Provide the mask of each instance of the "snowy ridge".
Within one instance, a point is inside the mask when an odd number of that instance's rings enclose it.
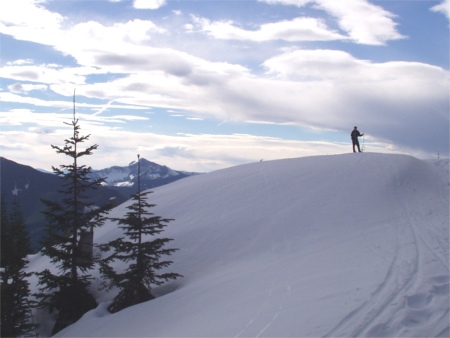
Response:
[[[188,178],[154,189],[149,201],[157,204],[154,213],[176,220],[169,224],[163,236],[175,239],[170,246],[181,249],[171,258],[174,262],[169,270],[185,275],[183,279],[153,290],[159,298],[110,315],[104,303],[88,313],[78,322],[59,333],[61,337],[87,336],[106,337],[234,337],[405,336],[449,336],[449,192],[448,159],[424,161],[408,156],[364,153],[291,159],[248,164]],[[120,229],[111,221],[95,233],[95,241],[101,243],[120,236]],[[47,267],[46,259],[36,255],[30,264],[29,270]],[[98,301],[106,302],[113,296],[95,289]],[[112,211],[110,217],[124,215],[127,202]]]

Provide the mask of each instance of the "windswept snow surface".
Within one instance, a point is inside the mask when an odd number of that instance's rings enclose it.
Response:
[[[311,337],[449,336],[449,159],[423,161],[409,156],[364,153],[291,159],[248,164],[185,179],[158,188],[149,196],[157,215],[174,219],[163,234],[174,239],[170,246],[181,249],[171,257],[174,262],[168,270],[183,274],[184,278],[153,291],[160,297],[111,315],[105,309],[114,293],[106,294],[94,289],[102,303],[76,323],[59,333],[60,337]],[[110,222],[96,232],[96,242],[106,242],[121,235],[117,224]],[[125,213],[126,203],[113,210],[110,217],[118,217]],[[41,266],[46,259],[36,256],[29,268]]]

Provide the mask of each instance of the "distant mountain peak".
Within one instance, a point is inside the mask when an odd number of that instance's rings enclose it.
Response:
[[[155,163],[144,158],[140,158],[140,171],[141,189],[145,190],[169,183],[188,176],[197,175],[198,173],[174,170],[166,166]],[[133,193],[137,183],[138,177],[138,161],[131,161],[128,166],[114,166],[99,170],[93,170],[91,177],[94,179],[105,178],[105,185],[115,188],[129,188],[127,192],[129,193]]]

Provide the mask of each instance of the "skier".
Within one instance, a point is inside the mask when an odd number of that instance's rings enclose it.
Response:
[[[365,133],[361,134],[357,129],[357,126],[355,126],[353,131],[351,132],[351,136],[353,147],[353,152],[357,152],[355,150],[355,145],[357,146],[358,150],[358,152],[361,152],[360,147],[359,140],[358,142],[358,137],[365,135],[363,134]]]

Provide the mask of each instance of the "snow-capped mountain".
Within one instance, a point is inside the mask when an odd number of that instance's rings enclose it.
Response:
[[[135,193],[137,184],[138,174],[138,165],[137,161],[133,161],[127,166],[115,166],[99,170],[93,170],[91,177],[94,179],[105,178],[105,185],[115,188],[125,194]],[[141,173],[140,177],[141,181],[141,190],[149,189],[169,183],[190,176],[198,174],[196,173],[174,170],[166,166],[160,165],[142,158],[140,161],[140,169]]]
[[[409,156],[366,153],[267,161],[242,165],[188,178],[154,189],[149,201],[156,204],[152,212],[163,217],[174,218],[163,235],[174,240],[170,247],[181,249],[169,258],[174,262],[168,269],[185,277],[174,282],[153,288],[156,299],[110,314],[106,309],[117,290],[106,292],[101,288],[98,267],[89,272],[93,277],[92,292],[99,303],[97,308],[87,313],[77,322],[58,333],[59,337],[421,337],[449,337],[449,159],[421,160]],[[94,233],[95,243],[104,243],[122,236],[124,231],[112,219]],[[49,267],[48,257],[34,255],[27,271],[39,271]],[[45,337],[53,325],[50,317],[39,309],[40,335]],[[110,218],[121,218],[127,211],[129,200],[111,211]],[[37,280],[32,277],[30,286],[35,287]]]

